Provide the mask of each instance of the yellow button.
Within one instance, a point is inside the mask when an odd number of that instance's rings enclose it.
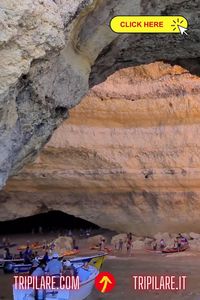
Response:
[[[110,21],[110,26],[113,31],[117,33],[182,33],[180,34],[186,33],[186,31],[188,27],[188,22],[186,18],[182,16],[116,16]]]

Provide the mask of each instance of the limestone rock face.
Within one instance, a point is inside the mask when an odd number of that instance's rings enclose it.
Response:
[[[57,253],[61,256],[68,250],[72,250],[73,249],[72,244],[72,239],[73,238],[69,237],[62,236],[58,238],[53,242],[55,246],[53,251]]]
[[[92,86],[102,81],[116,70],[124,67],[140,65],[158,60],[163,60],[178,63],[195,74],[199,74],[198,58],[200,57],[199,1],[173,0],[168,1],[148,0],[22,0],[2,0],[0,10],[1,21],[0,40],[0,176],[0,188],[4,185],[9,175],[16,174],[28,161],[33,160],[63,119],[67,117],[69,109],[77,104],[86,93],[89,85]],[[111,31],[109,25],[111,18],[117,14],[124,15],[146,15],[183,15],[188,19],[190,26],[189,39],[178,34],[170,35],[118,35]]]
[[[102,239],[104,239],[106,243],[107,239],[102,235],[95,235],[97,236],[89,237],[87,240],[87,242],[90,247],[94,246],[99,245]]]
[[[190,235],[189,233],[190,238],[195,239],[200,239],[200,234],[198,233],[191,232]]]
[[[190,249],[196,251],[200,251],[200,240],[194,240],[190,241],[189,246],[190,244]]]
[[[145,246],[144,241],[141,241],[137,240],[133,242],[133,250],[138,250],[145,249]]]
[[[12,177],[0,195],[1,202],[0,211],[0,216],[2,220],[35,214],[51,210],[61,210],[65,212],[88,220],[100,226],[121,232],[132,232],[136,234],[145,236],[159,232],[199,232],[200,222],[200,143],[199,139],[200,131],[200,104],[199,100],[200,84],[200,79],[180,66],[159,62],[132,68],[122,69],[112,75],[103,83],[94,87],[78,106],[70,111],[70,118],[63,123],[55,132],[50,140],[36,160],[22,169],[18,175]]]
[[[118,234],[112,237],[111,241],[111,245],[114,247],[117,247],[118,250],[119,247],[119,241],[122,240],[124,244],[127,240],[127,234],[125,233],[120,233],[122,234]]]

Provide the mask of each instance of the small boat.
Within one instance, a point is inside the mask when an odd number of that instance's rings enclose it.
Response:
[[[22,260],[16,261],[9,260],[3,264],[3,270],[5,274],[10,273],[18,274],[19,273],[28,274],[32,266],[32,263],[27,263],[27,264],[23,262],[24,260],[20,261]],[[105,255],[106,254],[100,254],[98,255],[89,256],[83,257],[77,257],[69,259],[71,263],[82,263],[87,262],[91,265],[94,266],[99,269],[102,265],[104,261]],[[65,256],[63,256],[59,258],[61,259]],[[41,257],[38,259],[40,260],[43,258]]]
[[[162,253],[176,253],[185,251],[190,247],[188,246],[183,246],[179,249],[176,247],[168,248],[164,248],[162,251]]]
[[[89,264],[89,265],[93,266],[99,270],[102,266],[104,262],[105,258],[108,255],[104,253],[102,253],[100,254],[94,255],[81,257],[77,257],[70,259],[69,259],[72,264],[77,263],[83,263],[88,262]]]
[[[86,298],[91,294],[94,283],[96,277],[99,273],[99,270],[92,266],[90,266],[90,270],[91,274],[88,280],[84,281],[80,283],[80,288],[77,290],[63,290],[59,289],[55,291],[56,290],[50,290],[42,291],[43,295],[41,299],[46,300],[82,300]],[[33,289],[23,290],[15,289],[13,285],[13,299],[16,300],[20,300],[24,299],[31,300],[35,300],[35,292]]]
[[[12,263],[19,264],[24,262],[24,259],[22,258],[13,258],[9,259],[0,259],[0,268],[3,268],[6,263]]]
[[[86,298],[91,294],[94,283],[96,277],[99,273],[99,269],[100,269],[104,261],[106,255],[104,254],[99,254],[97,255],[81,257],[70,259],[70,261],[76,269],[77,268],[81,267],[85,262],[89,262],[90,277],[86,280],[80,283],[80,288],[77,290],[63,290],[59,289],[55,291],[46,290],[42,290],[43,295],[44,295],[42,299],[45,300],[82,300]],[[13,299],[16,300],[20,300],[24,299],[31,300],[35,300],[35,291],[32,289],[27,290],[23,290],[15,289],[13,284]]]
[[[8,262],[4,264],[3,269],[5,274],[10,273],[18,274],[19,273],[27,274],[31,268],[32,267],[32,263],[28,264],[22,263],[18,263]]]

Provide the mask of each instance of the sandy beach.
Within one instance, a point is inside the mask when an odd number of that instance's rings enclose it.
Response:
[[[102,294],[94,289],[88,300],[101,300],[105,299],[114,300],[119,300],[123,298],[130,300],[133,299],[141,300],[166,299],[176,300],[180,299],[189,300],[200,300],[199,272],[200,268],[200,256],[198,253],[189,250],[183,253],[167,255],[164,255],[160,253],[153,253],[145,251],[137,251],[139,250],[133,252],[133,256],[129,257],[124,253],[120,255],[116,252],[112,252],[107,258],[105,262],[102,270],[110,272],[115,276],[116,282],[116,286],[113,291],[107,294]],[[186,291],[172,292],[137,292],[132,289],[132,275],[142,275],[140,274],[163,275],[187,275],[187,286]],[[12,295],[11,285],[12,279],[12,275],[6,275],[1,272],[0,275],[0,300],[12,300]],[[37,236],[37,240],[50,240],[56,238],[58,234],[48,234],[39,236],[15,235],[9,236],[10,240],[19,243],[25,243],[27,239],[33,242]],[[96,252],[89,251],[87,240],[83,238],[78,241],[80,249],[80,255]],[[16,251],[12,248],[13,251]]]

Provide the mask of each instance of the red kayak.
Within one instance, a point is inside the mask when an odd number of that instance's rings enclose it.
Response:
[[[175,248],[176,247],[170,248],[166,248],[162,250],[162,253],[176,253],[185,251],[190,247],[188,246],[184,246],[179,249],[177,247]]]

